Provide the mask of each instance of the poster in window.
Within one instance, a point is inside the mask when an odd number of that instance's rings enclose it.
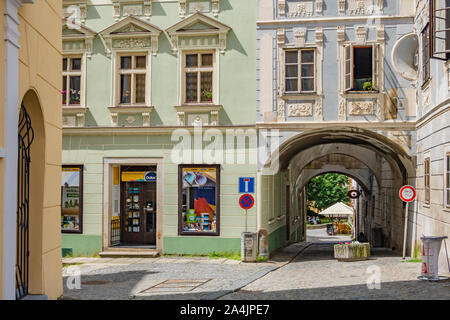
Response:
[[[82,178],[82,167],[63,167],[62,170],[61,193],[61,228],[63,232],[81,232],[82,198],[81,184]]]
[[[217,221],[218,217],[217,206],[217,189],[218,187],[217,174],[218,176],[217,167],[183,167],[181,171],[181,195],[182,199],[181,222],[181,229],[182,233],[195,233],[199,234],[206,233],[217,233]]]

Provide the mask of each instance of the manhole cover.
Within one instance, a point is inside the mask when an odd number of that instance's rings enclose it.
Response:
[[[102,285],[107,284],[111,281],[103,280],[93,280],[91,281],[86,281],[82,282],[82,284],[89,285]]]
[[[205,284],[212,279],[192,280],[186,280],[170,279],[156,285],[143,290],[140,293],[168,292],[188,292],[193,290]]]

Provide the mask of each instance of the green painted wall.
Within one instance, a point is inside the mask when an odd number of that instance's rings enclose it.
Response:
[[[83,251],[87,253],[101,250],[101,243],[103,220],[103,166],[104,158],[134,158],[143,157],[164,159],[163,174],[164,183],[163,192],[163,227],[164,249],[171,253],[194,253],[198,251],[219,251],[240,250],[240,235],[244,230],[244,215],[238,204],[238,176],[256,177],[256,163],[236,164],[222,164],[221,179],[221,237],[178,237],[178,167],[171,159],[171,153],[174,146],[170,133],[151,134],[152,128],[177,125],[177,113],[174,107],[178,105],[180,59],[178,55],[173,53],[167,33],[163,31],[159,38],[157,56],[151,56],[150,66],[151,82],[151,104],[154,108],[151,117],[149,132],[121,134],[117,127],[117,133],[105,135],[95,134],[85,135],[82,128],[75,134],[63,130],[63,164],[84,164],[83,209],[83,235],[63,235],[63,247],[73,247],[73,254]],[[219,124],[231,126],[254,125],[256,120],[256,0],[229,0],[220,2],[220,11],[217,20],[231,27],[227,40],[226,52],[218,55],[218,67],[215,72],[219,77],[218,104],[224,106],[219,114]],[[106,54],[105,45],[100,37],[94,37],[92,57],[87,60],[86,81],[87,85],[86,100],[87,111],[85,125],[91,129],[111,126],[111,114],[108,108],[112,106],[112,60]],[[147,21],[163,30],[180,21],[178,1],[153,2],[151,19]],[[89,4],[87,8],[86,26],[99,33],[114,24],[114,12],[112,4],[96,5]],[[142,125],[142,114],[133,114],[137,121],[130,124],[124,120],[130,115],[119,115],[119,126],[135,127]],[[256,206],[249,211],[248,227],[250,231],[256,231]],[[207,161],[195,159],[192,163],[201,164]]]
[[[67,234],[62,234],[62,248],[72,248],[72,255],[76,256],[79,255],[89,256],[90,255],[94,255],[102,251],[102,237],[95,235],[89,235]]]
[[[206,237],[164,237],[163,242],[163,250],[164,254],[191,254],[206,255],[212,252],[222,253],[225,252],[240,252],[241,248],[241,238],[228,238]]]
[[[269,252],[273,252],[273,251],[286,245],[286,226],[283,226],[268,235],[268,239],[269,237]]]
[[[228,35],[226,53],[218,55],[219,93],[219,104],[224,106],[219,115],[219,124],[230,125],[255,124],[256,118],[256,9],[256,0],[228,0],[220,4],[220,10],[219,15],[216,19],[232,28]],[[179,86],[178,80],[179,66],[179,56],[173,53],[167,33],[162,32],[159,39],[157,56],[151,56],[151,93],[154,110],[151,114],[151,125],[177,125],[176,111],[173,106],[178,105],[177,95]],[[87,59],[87,88],[86,104],[89,109],[86,115],[86,126],[109,126],[111,122],[109,110],[112,92],[111,77],[111,59],[106,56],[104,44],[100,37],[95,36],[93,46],[92,58]],[[180,21],[178,1],[170,2],[154,2],[152,8],[152,16],[148,22],[163,30]],[[115,23],[112,5],[88,5],[86,21],[85,25],[98,33]],[[143,121],[138,119],[135,124]],[[209,12],[205,14],[212,16]]]

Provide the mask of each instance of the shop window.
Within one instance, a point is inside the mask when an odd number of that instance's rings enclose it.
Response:
[[[214,52],[203,52],[201,53],[185,53],[183,56],[183,88],[184,96],[183,101],[188,104],[209,103],[213,103],[214,93]]]
[[[430,193],[431,189],[430,184],[431,177],[430,162],[430,158],[426,158],[425,160],[424,167],[424,184],[425,194],[425,198],[424,200],[426,204],[430,204]]]
[[[363,46],[357,46],[349,45],[345,47],[345,67],[344,65],[345,73],[345,87],[346,91],[374,91],[378,90],[378,81],[380,65],[379,56],[379,45]]]
[[[82,233],[82,218],[83,212],[82,208],[83,200],[83,166],[63,166],[62,169],[61,192],[61,229],[63,233]]]
[[[450,153],[449,151],[446,155],[445,160],[445,177],[444,175],[445,183],[444,191],[445,197],[445,206],[448,208],[450,208]]]
[[[315,49],[303,49],[301,50],[290,50],[285,52],[285,89],[287,93],[292,92],[311,93],[315,92]]]
[[[429,42],[429,46],[431,50],[431,58],[442,60],[450,60],[450,0],[430,0],[430,24],[431,36]]]
[[[146,101],[146,85],[147,63],[147,55],[120,55],[118,60],[119,68],[119,78],[118,76],[119,84],[118,100],[120,105],[145,105]]]
[[[430,30],[431,30],[429,25],[427,25],[424,29],[421,34],[421,40],[422,62],[422,85],[426,84],[430,78]]]
[[[220,165],[180,165],[179,170],[179,235],[219,235],[220,231],[220,201],[219,197],[220,193]]]
[[[81,94],[81,88],[82,66],[82,58],[78,56],[74,57],[63,57],[63,69],[62,98],[62,102],[63,106],[80,106]]]

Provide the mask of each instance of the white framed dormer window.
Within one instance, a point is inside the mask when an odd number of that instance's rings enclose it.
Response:
[[[182,99],[182,104],[213,104],[217,95],[216,90],[216,74],[215,70],[216,60],[216,54],[215,50],[205,51],[184,51],[182,54],[182,81],[181,85]]]
[[[365,92],[369,93],[374,92],[379,92],[380,88],[379,87],[380,54],[380,44],[360,45],[348,44],[344,46],[344,83],[346,92]]]
[[[148,60],[150,59],[146,53],[136,53],[132,54],[128,53],[118,53],[116,61],[117,65],[116,82],[116,106],[145,106],[149,104],[149,98],[147,95],[149,82],[147,77],[150,73]]]
[[[305,48],[303,49],[290,49],[285,51],[285,93],[316,93],[316,50],[313,48]]]

